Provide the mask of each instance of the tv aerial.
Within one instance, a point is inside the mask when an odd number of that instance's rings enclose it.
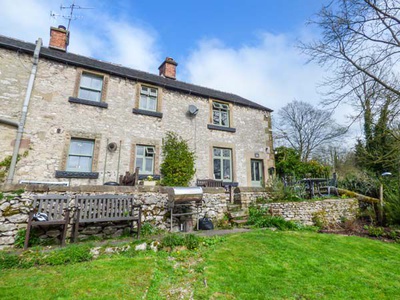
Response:
[[[91,7],[82,7],[78,5],[75,4],[75,1],[73,1],[71,5],[67,6],[60,5],[60,9],[61,11],[65,10],[69,10],[67,15],[59,14],[57,14],[52,11],[50,11],[50,17],[56,18],[57,17],[61,17],[67,20],[68,20],[67,30],[68,32],[71,24],[72,19],[73,20],[75,20],[79,18],[82,18],[82,16],[80,16],[74,15],[74,10],[79,9],[94,9]]]

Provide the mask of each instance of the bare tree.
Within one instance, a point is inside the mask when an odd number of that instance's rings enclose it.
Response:
[[[323,7],[313,22],[322,30],[322,39],[308,44],[302,44],[301,48],[310,56],[310,60],[328,68],[334,75],[324,83],[330,87],[330,92],[327,103],[337,105],[340,101],[349,99],[348,96],[361,89],[366,84],[376,84],[387,93],[400,97],[399,75],[400,67],[399,63],[400,55],[400,0],[334,0],[328,5]]]
[[[310,104],[295,100],[278,111],[278,118],[276,135],[287,142],[290,146],[298,151],[301,155],[302,160],[306,161],[310,158],[312,153],[319,147],[333,141],[344,134],[346,130],[334,122],[332,118],[332,112],[315,108]]]

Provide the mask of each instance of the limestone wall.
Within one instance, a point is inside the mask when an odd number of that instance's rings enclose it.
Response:
[[[330,200],[298,202],[290,202],[272,203],[264,204],[263,206],[268,208],[272,215],[281,216],[286,220],[296,221],[305,225],[314,225],[313,218],[315,217],[325,219],[326,222],[331,225],[340,223],[344,219],[355,219],[359,208],[359,201],[356,199],[328,199]]]
[[[53,194],[69,195],[71,198],[70,206],[73,207],[73,202],[75,194],[95,195],[110,194],[133,195],[136,204],[142,204],[142,223],[148,222],[161,229],[170,230],[170,211],[168,208],[168,196],[166,189],[157,187],[153,188],[114,187],[100,186],[97,188],[91,187],[63,188],[55,187],[53,191],[30,191],[17,194],[14,192],[3,192],[0,202],[0,249],[14,244],[18,230],[26,228],[27,224],[28,214],[34,195]],[[200,208],[200,217],[206,216],[216,219],[222,218],[227,208],[226,203],[229,198],[229,194],[222,188],[212,188],[204,190],[203,202]],[[129,226],[128,222],[108,223],[88,223],[80,227],[78,239],[85,239],[90,237],[107,238],[121,236]],[[41,240],[57,239],[61,235],[60,227],[43,227],[35,231]],[[180,224],[190,217],[173,217],[173,231],[178,231],[180,228]],[[196,216],[192,216],[192,224],[196,224]],[[195,207],[190,207],[189,211],[195,212]],[[69,233],[72,229],[72,225],[73,219],[69,227]],[[180,212],[178,208],[174,213]]]
[[[134,153],[136,144],[152,145],[156,147],[155,173],[159,174],[162,140],[167,131],[174,131],[187,140],[191,148],[196,154],[196,175],[194,179],[213,179],[212,154],[212,147],[225,147],[233,149],[233,179],[243,186],[251,186],[250,169],[250,159],[263,159],[265,172],[264,178],[268,178],[267,173],[268,168],[274,165],[271,154],[272,144],[270,129],[270,112],[231,104],[231,127],[235,128],[237,132],[230,132],[208,129],[207,125],[211,123],[211,99],[203,97],[159,87],[161,118],[131,113],[138,104],[138,94],[140,82],[107,74],[108,81],[105,102],[109,107],[104,108],[69,102],[69,97],[73,96],[81,69],[73,66],[40,58],[36,77],[29,107],[23,139],[22,152],[27,151],[25,156],[18,162],[14,182],[21,180],[42,181],[69,181],[71,185],[100,185],[108,181],[118,181],[118,177],[128,171],[134,171],[135,166]],[[2,107],[0,117],[18,121],[31,66],[30,55],[22,54],[0,48],[0,65],[7,68],[0,71],[0,103]],[[70,138],[84,138],[96,140],[96,153],[92,171],[99,173],[98,179],[68,179],[55,177],[56,170],[64,171]],[[11,154],[16,130],[0,123],[0,140],[6,141],[0,145],[0,157]],[[189,105],[195,105],[199,110],[195,118],[189,117],[187,113]],[[105,149],[110,142],[116,142],[119,149],[115,152],[109,152]]]

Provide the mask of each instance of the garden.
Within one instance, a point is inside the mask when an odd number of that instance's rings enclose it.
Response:
[[[400,245],[357,237],[320,234],[309,228],[295,228],[291,230],[255,229],[251,232],[224,236],[204,237],[191,234],[168,234],[156,237],[149,235],[145,238],[147,244],[143,248],[143,242],[111,241],[103,243],[88,242],[55,249],[35,247],[28,251],[17,253],[0,252],[0,299],[186,299],[391,299],[396,299],[400,285],[399,261]],[[153,233],[148,225],[148,234]]]

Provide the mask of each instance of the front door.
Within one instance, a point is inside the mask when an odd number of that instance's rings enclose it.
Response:
[[[255,187],[262,187],[263,185],[263,161],[261,160],[253,160],[252,158],[251,163],[251,185]]]

